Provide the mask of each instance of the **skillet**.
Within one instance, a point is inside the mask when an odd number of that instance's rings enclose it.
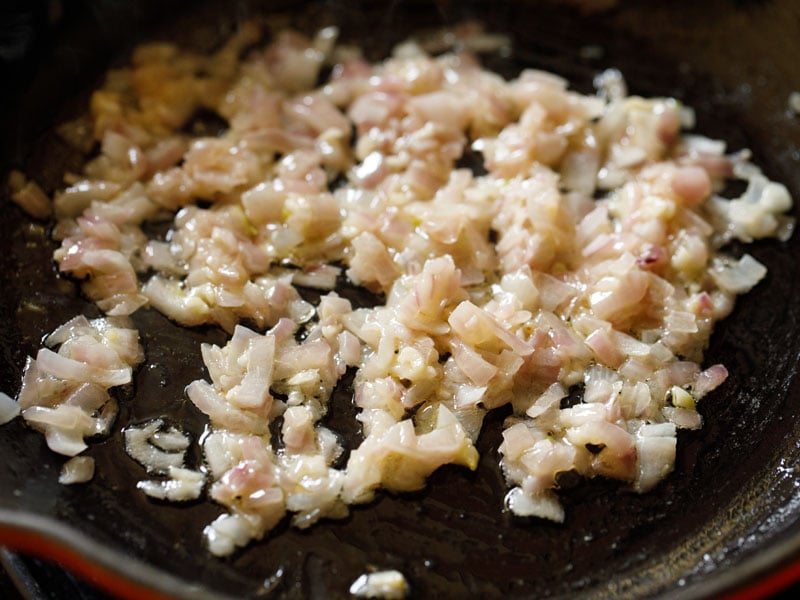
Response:
[[[786,243],[762,242],[747,249],[771,270],[765,281],[739,301],[733,315],[717,327],[705,363],[723,362],[732,376],[700,405],[704,429],[680,434],[676,471],[651,493],[637,496],[608,481],[581,482],[560,494],[568,517],[563,525],[516,519],[501,511],[504,486],[495,455],[503,414],[491,417],[478,443],[482,458],[476,473],[446,467],[433,474],[425,493],[381,496],[370,505],[355,508],[347,520],[323,522],[303,533],[282,524],[265,539],[224,560],[210,556],[202,547],[201,530],[221,509],[208,501],[180,507],[149,501],[134,488],[145,472],[123,453],[120,430],[124,425],[167,414],[197,437],[205,423],[183,395],[183,386],[202,375],[199,342],[223,343],[225,335],[214,328],[182,329],[150,310],[134,315],[148,357],[131,387],[121,392],[121,410],[113,436],[90,446],[98,468],[94,481],[84,486],[60,486],[56,479],[63,459],[49,452],[41,437],[18,420],[0,428],[0,542],[58,560],[121,596],[195,598],[228,597],[347,598],[349,585],[365,570],[395,568],[405,573],[415,597],[690,597],[758,595],[799,575],[800,545],[800,382],[798,376],[800,300],[797,235]],[[510,57],[489,56],[486,65],[512,77],[523,67],[543,68],[566,76],[579,91],[589,92],[593,76],[609,66],[621,69],[633,94],[675,96],[697,110],[697,131],[727,141],[731,151],[748,146],[769,177],[782,182],[800,200],[800,119],[787,107],[789,93],[800,88],[800,8],[789,0],[646,3],[625,1],[611,11],[591,15],[541,2],[310,1],[305,3],[244,1],[212,2],[85,0],[61,4],[61,17],[33,8],[20,60],[10,65],[2,164],[21,167],[51,192],[59,185],[61,172],[80,163],[48,130],[60,119],[77,114],[103,71],[146,37],[173,39],[200,49],[212,49],[242,19],[267,11],[294,12],[297,26],[311,28],[333,22],[377,58],[413,31],[479,17],[489,30],[510,33],[515,49]],[[46,224],[30,221],[8,202],[4,192],[0,234],[0,316],[0,389],[15,395],[25,355],[36,353],[43,335],[76,313],[99,316],[72,282],[55,276]],[[346,385],[337,394],[330,418],[333,425],[346,422],[352,412]]]

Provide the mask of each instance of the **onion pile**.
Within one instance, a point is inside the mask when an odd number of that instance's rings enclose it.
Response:
[[[499,450],[509,489],[505,503],[512,513],[561,521],[565,516],[557,494],[560,473],[619,479],[641,493],[654,488],[674,467],[677,429],[702,426],[696,403],[726,380],[724,365],[700,366],[713,327],[767,272],[754,257],[724,255],[725,243],[791,235],[790,197],[784,185],[769,181],[743,152],[728,154],[724,143],[688,133],[695,115],[675,99],[630,97],[619,71],[600,73],[595,96],[576,93],[557,75],[526,69],[510,82],[482,68],[476,53],[507,41],[469,26],[453,29],[435,55],[413,40],[403,43],[383,63],[369,64],[355,46],[337,45],[335,28],[322,29],[312,39],[293,31],[274,31],[265,46],[261,26],[248,22],[213,55],[200,55],[164,42],[136,48],[129,66],[112,71],[91,99],[91,131],[100,149],[52,200],[60,271],[83,281],[83,291],[110,317],[100,322],[72,321],[50,337],[60,354],[45,349],[29,364],[19,402],[27,421],[45,432],[55,450],[72,455],[84,449],[83,437],[108,430],[107,388],[127,383],[141,353],[133,347],[134,333],[115,324],[143,306],[158,310],[183,326],[218,325],[230,333],[228,344],[201,348],[209,379],[189,383],[186,395],[209,420],[203,472],[184,468],[182,439],[156,441],[161,421],[126,429],[128,452],[162,479],[139,484],[149,496],[181,501],[207,493],[227,511],[205,529],[211,552],[222,556],[264,535],[288,514],[297,527],[347,515],[349,504],[368,502],[378,490],[417,491],[441,464],[478,465],[476,442],[487,410],[512,405]],[[355,370],[353,399],[364,438],[343,462],[342,440],[322,423],[333,391],[349,368]],[[375,307],[355,308],[335,291],[341,276],[383,298]],[[47,215],[38,186],[14,174],[15,200],[38,216]],[[198,114],[211,112],[224,126],[217,135],[187,133]],[[129,343],[109,360],[93,353],[120,335]],[[170,219],[172,224],[165,238],[147,238],[145,224]],[[741,198],[719,195],[729,178],[748,182]],[[52,391],[65,381],[88,396],[80,401]],[[459,167],[466,154],[482,157],[482,170]],[[321,290],[316,305],[304,299],[297,286]],[[382,585],[375,576],[357,589]]]
[[[27,423],[44,434],[49,448],[55,452],[70,457],[76,456],[88,448],[85,439],[109,434],[118,411],[117,400],[108,392],[111,388],[128,384],[132,381],[132,369],[143,360],[143,352],[138,339],[138,334],[127,317],[107,317],[90,321],[82,316],[78,316],[59,327],[45,339],[45,347],[38,351],[36,358],[29,357],[25,367],[20,391],[17,400],[22,416]],[[57,353],[49,348],[58,347]]]

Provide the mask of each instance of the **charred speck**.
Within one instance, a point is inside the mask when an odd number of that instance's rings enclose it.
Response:
[[[306,327],[298,327],[295,332],[294,338],[297,343],[303,343],[307,338],[309,334],[309,329]]]
[[[466,148],[461,156],[455,164],[456,168],[463,169],[468,169],[477,177],[483,176],[488,174],[482,155],[475,151],[469,148]]]
[[[581,477],[573,468],[573,470],[558,472],[555,477],[556,483],[559,489],[571,489],[577,486],[581,481]]]
[[[570,408],[583,402],[585,386],[582,384],[577,384],[569,387],[568,395],[561,399],[560,404],[560,408],[563,409]]]
[[[184,131],[196,137],[220,137],[229,127],[227,120],[214,111],[207,109],[201,109],[196,111],[185,127]]]
[[[174,223],[172,219],[153,219],[144,222],[141,227],[143,232],[151,239],[156,239],[168,241],[167,239]]]
[[[277,453],[285,448],[285,446],[281,434],[284,419],[282,415],[276,417],[269,423],[270,441],[273,451]]]
[[[346,185],[349,181],[344,173],[339,173],[329,184],[329,190],[333,191]]]
[[[317,85],[314,87],[321,87],[328,83],[333,73],[333,67],[329,65],[322,65],[319,70],[317,78]]]
[[[598,444],[586,443],[585,448],[592,454],[599,454],[607,446],[604,444]]]

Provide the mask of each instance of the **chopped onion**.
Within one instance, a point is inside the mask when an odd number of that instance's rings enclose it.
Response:
[[[646,492],[652,489],[667,475],[673,471],[676,453],[676,429],[674,423],[665,423],[661,424],[645,424],[640,427],[636,434],[637,466],[637,474],[634,484],[634,489],[639,492]]]
[[[8,178],[9,186],[12,191],[11,198],[16,204],[31,216],[38,219],[45,219],[51,216],[53,210],[53,206],[52,202],[39,185],[33,181],[28,181],[23,174],[18,171],[12,171]]]
[[[718,364],[710,367],[699,374],[694,384],[693,389],[694,394],[697,399],[703,398],[706,394],[715,389],[727,379],[728,373],[727,369],[722,364]]]
[[[213,554],[219,556],[226,556],[230,554],[238,547],[243,546],[254,537],[254,529],[244,517],[234,514],[222,514],[210,524],[204,528],[204,534],[208,544],[209,551]]]
[[[746,253],[742,258],[735,262],[719,262],[711,272],[712,277],[719,287],[728,292],[736,294],[740,294],[748,292],[760,281],[766,276],[767,270],[764,266],[750,255]]]
[[[152,480],[145,480],[137,482],[137,488],[142,490],[147,495],[153,498],[175,502],[184,502],[199,499],[205,483],[205,475],[201,472],[178,467],[170,466],[168,470],[169,479],[156,481]]]
[[[188,438],[185,444],[174,442],[178,436],[186,438],[183,434],[173,426],[168,426],[159,437],[159,433],[165,426],[163,419],[157,419],[139,426],[130,426],[123,431],[124,437],[125,449],[129,456],[138,462],[147,469],[148,473],[169,473],[170,469],[183,467],[185,458],[185,452],[188,447]]]
[[[17,401],[16,401],[5,393],[0,391],[0,425],[6,424],[15,418],[20,414],[20,407]]]
[[[137,48],[130,67],[115,72],[94,96],[86,129],[101,147],[51,200],[20,172],[10,176],[13,200],[42,217],[55,212],[56,263],[63,274],[82,280],[82,290],[107,317],[71,319],[45,338],[45,347],[27,362],[17,403],[0,395],[0,406],[44,433],[49,447],[68,456],[80,453],[91,436],[108,434],[118,411],[111,387],[130,384],[143,352],[128,315],[147,305],[184,326],[218,325],[230,334],[227,344],[200,347],[208,377],[188,383],[185,394],[210,423],[202,442],[210,497],[228,511],[204,530],[212,554],[227,555],[276,526],[287,515],[296,528],[347,515],[347,504],[371,501],[377,490],[419,490],[433,471],[446,464],[477,467],[476,443],[487,411],[509,404],[511,411],[499,450],[511,513],[560,521],[565,517],[556,493],[568,474],[619,479],[641,493],[651,489],[675,468],[676,429],[702,426],[695,404],[728,376],[721,364],[699,370],[712,328],[767,272],[753,257],[725,258],[719,250],[733,239],[786,238],[794,229],[789,191],[751,163],[748,150],[726,155],[725,143],[682,132],[694,126],[694,112],[673,99],[629,96],[623,74],[612,68],[595,77],[595,95],[578,94],[559,76],[528,68],[510,82],[480,67],[475,51],[504,50],[508,40],[469,24],[438,32],[429,41],[443,53],[429,56],[426,40],[404,42],[382,64],[368,65],[356,47],[338,47],[335,27],[311,37],[292,31],[274,32],[264,50],[248,51],[263,36],[259,25],[248,23],[208,58],[165,44]],[[155,477],[138,485],[149,497],[185,502],[203,494],[206,473],[184,468],[190,438],[158,419],[124,428],[125,449]],[[334,390],[347,376],[363,438],[343,466],[338,435],[323,425]],[[400,574],[372,573],[354,583],[354,595],[408,593]],[[369,306],[357,307],[332,292],[342,276],[376,294]],[[190,126],[199,106],[217,112],[224,121],[224,135]],[[721,198],[728,177],[748,183],[740,198]],[[315,88],[323,66],[331,66],[327,83]],[[202,65],[175,77],[183,64]],[[166,236],[152,234],[171,219]]]
[[[69,485],[88,482],[93,478],[95,469],[95,462],[92,457],[84,456],[75,456],[64,463],[61,470],[58,481],[64,485]]]
[[[676,407],[665,406],[662,410],[664,417],[679,428],[684,429],[698,429],[702,427],[702,416],[696,410]]]
[[[565,516],[563,508],[554,495],[548,494],[534,497],[528,495],[519,487],[515,487],[508,492],[505,498],[506,507],[514,514],[518,516],[529,517],[537,517],[546,519],[557,522],[563,522]]]
[[[384,600],[400,600],[407,597],[409,593],[409,587],[405,578],[402,573],[396,570],[384,570],[360,575],[351,585],[349,589],[350,594],[358,598],[372,598]]]

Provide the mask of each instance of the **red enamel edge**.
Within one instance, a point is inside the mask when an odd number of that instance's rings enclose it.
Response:
[[[32,531],[20,529],[4,523],[0,523],[0,544],[14,550],[54,562],[78,575],[92,585],[122,600],[140,600],[144,598],[151,600],[175,600],[173,597],[131,580],[120,575],[87,558],[67,545]]]
[[[7,523],[0,523],[0,544],[14,550],[54,562],[78,575],[90,584],[122,600],[176,600],[175,597],[132,580],[88,558],[67,544],[31,530],[16,527]],[[720,599],[725,600],[757,600],[766,598],[783,590],[800,581],[800,559],[799,559],[749,584],[745,584],[737,590],[721,594]]]
[[[756,600],[763,599],[780,592],[792,585],[800,581],[800,559],[761,578],[749,585],[744,586],[742,589],[723,595],[723,600]]]

